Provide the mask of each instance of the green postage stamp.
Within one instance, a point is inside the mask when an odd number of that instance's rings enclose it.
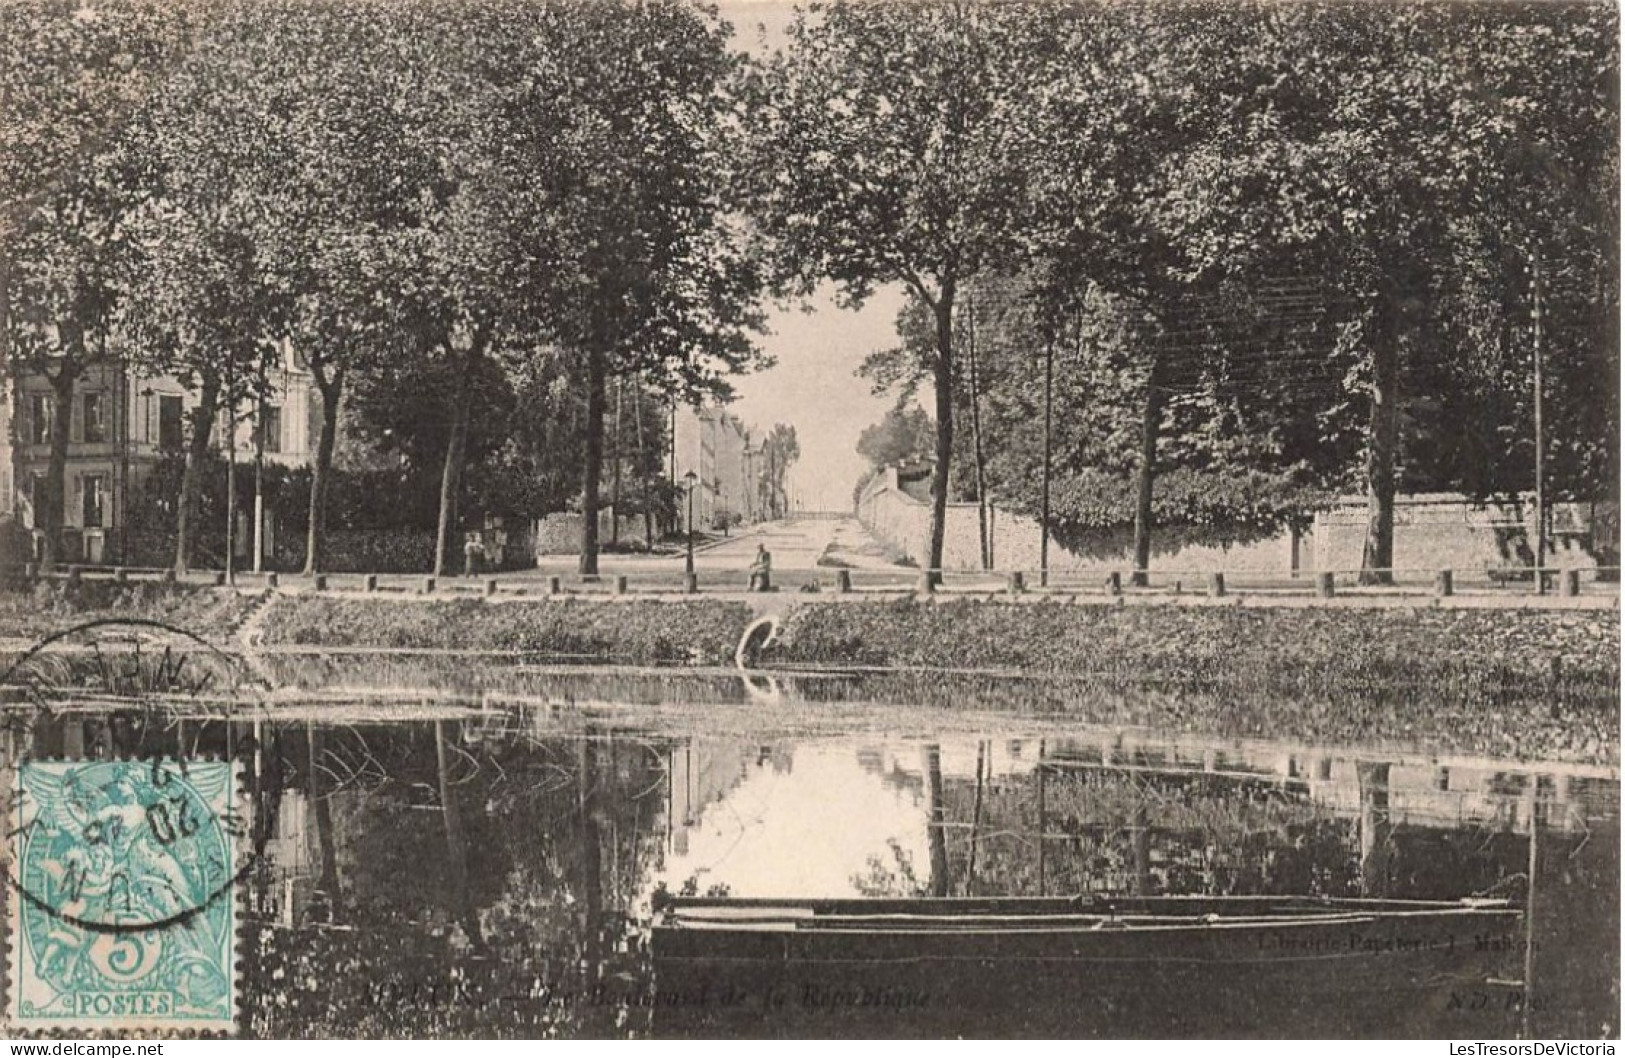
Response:
[[[106,760],[102,761],[27,761],[19,764],[11,801],[9,844],[11,882],[7,1018],[16,1029],[77,1032],[141,1030],[231,1032],[236,1016],[236,835],[242,830],[235,808],[235,776],[230,761]]]

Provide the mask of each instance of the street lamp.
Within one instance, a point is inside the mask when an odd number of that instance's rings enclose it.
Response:
[[[687,522],[685,572],[690,575],[694,574],[693,497],[698,478],[692,469],[684,474],[687,491]]]

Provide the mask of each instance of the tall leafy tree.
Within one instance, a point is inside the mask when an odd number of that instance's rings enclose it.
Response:
[[[730,194],[738,148],[735,79],[740,60],[726,45],[727,28],[709,12],[675,1],[636,4],[590,0],[548,8],[558,30],[549,68],[535,71],[533,96],[541,94],[550,106],[567,108],[558,134],[534,143],[553,162],[561,260],[533,278],[549,327],[561,347],[582,359],[586,402],[583,444],[581,573],[596,574],[604,426],[609,378],[625,373],[666,380],[673,392],[714,388],[719,376],[752,362],[757,355],[747,333],[758,326],[759,269],[745,251]]]
[[[789,30],[789,46],[763,64],[751,115],[756,143],[753,206],[781,266],[781,278],[804,291],[824,277],[837,282],[849,303],[860,304],[878,284],[898,283],[931,312],[934,339],[921,365],[935,384],[936,446],[928,568],[939,571],[954,438],[955,307],[962,285],[987,268],[1002,266],[1020,251],[1026,180],[1028,72],[1042,58],[1045,9],[1015,4],[842,2],[799,15]]]
[[[47,379],[51,389],[50,454],[41,494],[35,496],[35,514],[44,538],[43,564],[48,568],[57,561],[65,503],[65,477],[73,388],[91,364],[110,358],[109,327],[118,298],[114,274],[128,238],[121,221],[140,199],[116,153],[128,133],[131,118],[187,48],[192,30],[208,11],[206,4],[174,5],[128,0],[91,5],[60,0],[19,0],[7,4],[0,21],[0,335],[7,373],[14,379],[27,373]]]

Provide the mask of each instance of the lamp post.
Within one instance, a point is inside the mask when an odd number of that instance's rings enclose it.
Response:
[[[695,572],[694,563],[693,502],[693,496],[698,477],[692,469],[684,474],[687,492],[687,519],[685,573],[692,576]]]

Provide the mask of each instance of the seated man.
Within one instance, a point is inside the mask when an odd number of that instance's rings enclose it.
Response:
[[[767,552],[764,544],[758,544],[756,556],[750,567],[749,590],[753,592],[770,590],[771,582],[771,554]]]

